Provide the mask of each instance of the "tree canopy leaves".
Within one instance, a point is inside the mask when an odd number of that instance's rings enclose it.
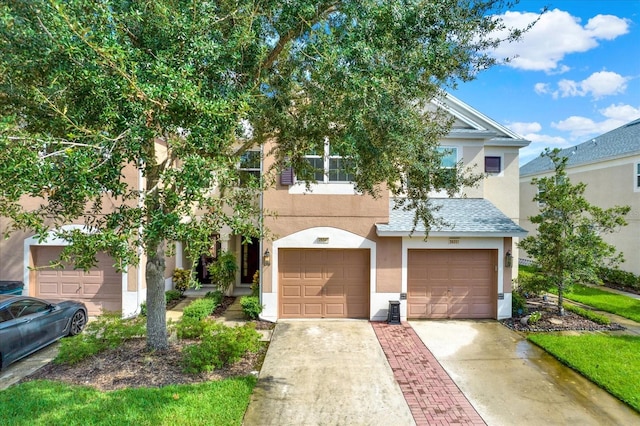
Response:
[[[604,209],[589,203],[584,194],[587,186],[583,183],[572,183],[567,175],[566,168],[567,158],[559,155],[560,149],[551,150],[547,149],[542,155],[548,157],[553,162],[555,173],[551,176],[532,179],[531,184],[538,186],[538,192],[533,201],[538,203],[540,210],[539,214],[529,218],[537,228],[537,233],[522,240],[519,244],[534,260],[543,273],[542,278],[548,288],[558,288],[558,308],[562,312],[563,295],[574,283],[585,282],[600,282],[597,273],[598,268],[607,265],[613,266],[622,260],[622,255],[617,253],[614,246],[605,242],[602,235],[619,231],[626,223],[624,217],[630,210],[630,206],[620,206]]]
[[[259,147],[267,140],[274,140],[275,170],[291,165],[303,179],[311,173],[303,155],[329,139],[336,154],[346,157],[358,191],[375,195],[383,182],[395,193],[403,191],[410,176],[409,202],[421,207],[422,220],[431,220],[426,203],[429,190],[455,191],[475,178],[442,173],[436,145],[451,123],[428,103],[445,88],[474,78],[478,72],[496,63],[486,50],[500,42],[491,35],[504,24],[493,15],[510,4],[501,0],[401,0],[285,1],[265,0],[215,1],[159,0],[16,0],[0,4],[0,214],[13,222],[3,232],[26,228],[42,236],[57,228],[60,237],[76,242],[65,251],[81,268],[95,262],[95,251],[107,251],[123,265],[135,264],[141,249],[155,262],[164,244],[187,240],[191,257],[203,252],[212,234],[228,228],[233,233],[256,236],[260,232],[254,188],[237,187],[239,158],[247,149]],[[92,232],[60,232],[60,226],[80,221]],[[145,179],[140,185],[131,185],[137,172]],[[153,281],[147,288],[158,290],[163,283]],[[511,30],[508,39],[518,38],[521,30]],[[149,312],[156,311],[154,300],[148,300]]]

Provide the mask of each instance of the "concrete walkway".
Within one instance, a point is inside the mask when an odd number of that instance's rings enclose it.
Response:
[[[625,425],[640,424],[639,414],[585,378],[562,364],[539,348],[531,344],[519,334],[494,321],[471,321],[434,320],[430,321],[409,321],[410,325],[489,426],[512,425]]]
[[[278,321],[244,420],[244,426],[266,426],[270,425],[287,426],[339,425],[360,426],[399,425],[406,426],[415,424],[412,414],[369,322],[362,320],[324,320]]]

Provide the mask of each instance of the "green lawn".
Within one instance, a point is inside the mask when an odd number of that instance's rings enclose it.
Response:
[[[571,292],[565,294],[565,298],[582,303],[600,310],[615,314],[640,323],[640,300],[634,299],[626,296],[605,291],[595,287],[591,287],[580,285],[574,285]]]
[[[256,380],[253,376],[191,385],[179,385],[156,388],[129,389],[110,392],[102,392],[86,387],[72,386],[56,382],[42,381],[34,381],[14,386],[0,392],[0,417],[3,426],[71,425],[121,425],[125,424],[138,425],[241,425]]]
[[[527,338],[557,358],[562,362],[576,370],[592,381],[640,412],[640,337],[634,336],[614,336],[599,334],[585,334],[574,336],[542,333],[538,334],[530,334]]]

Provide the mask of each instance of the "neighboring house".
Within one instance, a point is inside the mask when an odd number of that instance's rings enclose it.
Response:
[[[513,238],[526,236],[526,231],[516,224],[519,214],[518,191],[519,173],[518,168],[519,148],[527,146],[527,141],[451,96],[441,104],[455,119],[453,128],[441,144],[450,154],[442,166],[452,165],[459,161],[487,174],[478,187],[465,189],[466,198],[434,199],[434,204],[441,206],[438,214],[450,224],[440,229],[433,229],[425,242],[423,228],[419,227],[412,234],[413,212],[393,209],[395,201],[384,191],[379,199],[356,194],[348,176],[340,172],[340,158],[330,156],[329,140],[323,156],[310,156],[309,160],[325,168],[325,174],[307,190],[306,185],[285,174],[277,186],[264,192],[263,205],[266,212],[276,212],[275,216],[265,216],[264,225],[276,238],[263,241],[262,253],[269,252],[269,262],[263,262],[261,296],[264,307],[262,317],[271,321],[283,318],[365,318],[373,320],[386,320],[391,299],[400,301],[401,319],[414,318],[503,318],[511,316],[512,279],[517,273],[517,262],[510,268],[504,261],[516,253]]]
[[[390,301],[400,301],[400,319],[415,318],[505,318],[511,316],[512,279],[518,274],[514,238],[523,237],[527,232],[516,224],[519,217],[519,152],[528,142],[452,96],[435,104],[445,109],[455,120],[449,135],[440,143],[449,153],[443,160],[443,167],[449,167],[460,161],[486,174],[477,187],[467,188],[460,197],[450,199],[434,193],[433,204],[441,207],[437,214],[447,222],[446,226],[432,229],[426,242],[423,228],[412,229],[413,212],[394,209],[395,200],[385,191],[376,199],[356,193],[348,175],[341,168],[341,158],[330,155],[329,140],[322,155],[309,156],[309,161],[325,170],[308,189],[304,182],[297,182],[291,173],[284,173],[276,186],[265,191],[261,200],[265,215],[263,222],[271,239],[245,241],[243,236],[224,231],[212,238],[211,249],[196,261],[197,278],[206,285],[209,279],[206,268],[221,249],[233,252],[238,259],[239,271],[232,290],[236,295],[248,292],[256,270],[260,272],[260,294],[264,319],[275,321],[282,318],[362,318],[374,320],[386,320]],[[114,271],[111,258],[102,255],[99,265],[88,274],[67,269],[55,271],[45,266],[60,253],[62,242],[50,238],[39,243],[31,234],[14,234],[10,239],[0,242],[0,280],[20,280],[25,282],[24,293],[49,299],[79,299],[87,303],[92,314],[98,314],[103,309],[121,309],[126,316],[136,313],[145,297],[144,262],[121,273]],[[272,159],[262,155],[271,148],[267,142],[263,150],[249,151],[243,157],[239,166],[246,174],[259,174],[271,165]],[[191,266],[178,244],[176,257],[167,260],[166,287],[170,289],[173,268]],[[133,169],[128,177],[132,185],[141,184],[141,176]],[[0,227],[7,225],[0,217]]]
[[[640,275],[640,118],[613,130],[575,146],[562,150],[560,155],[568,158],[566,172],[572,182],[581,182],[587,185],[584,196],[592,204],[602,208],[626,205],[632,206],[626,218],[628,226],[620,228],[620,232],[605,235],[604,239],[623,253],[626,261],[620,265],[621,269]],[[538,190],[531,182],[533,178],[553,175],[553,165],[547,157],[539,157],[520,167],[520,224],[530,232],[535,233],[535,226],[531,224],[529,218],[539,213],[538,204],[532,201]]]

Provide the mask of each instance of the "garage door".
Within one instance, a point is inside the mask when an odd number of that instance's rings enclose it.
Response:
[[[55,269],[49,267],[50,261],[58,260],[62,247],[41,246],[34,249],[34,263],[37,268],[35,272],[36,279],[35,296],[51,301],[66,300],[77,300],[85,303],[89,311],[89,315],[98,315],[103,311],[120,311],[122,307],[122,275],[116,271],[112,265],[113,261],[109,256],[103,253],[98,254],[98,265],[88,272],[71,268]]]
[[[279,259],[279,268],[280,318],[369,318],[369,251],[352,249],[280,249],[278,253]]]
[[[497,276],[495,271],[497,262],[497,250],[408,250],[408,293],[407,298],[408,318],[497,318]]]

